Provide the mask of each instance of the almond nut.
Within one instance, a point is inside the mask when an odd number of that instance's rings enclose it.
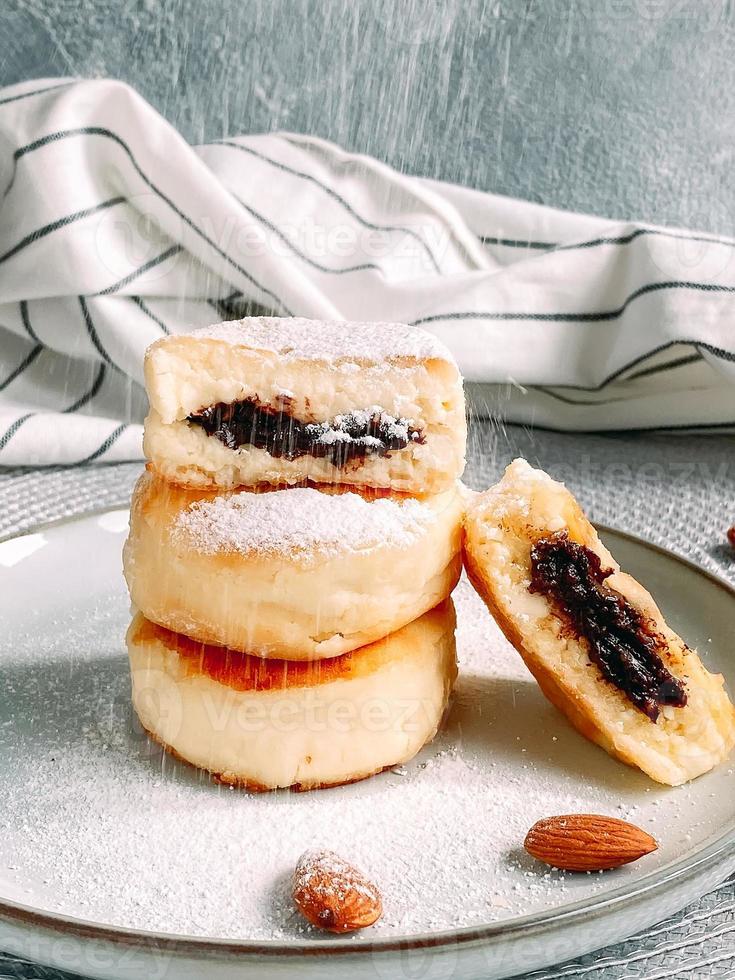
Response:
[[[300,859],[293,875],[292,892],[293,900],[302,914],[313,925],[333,933],[344,933],[367,927],[375,923],[382,914],[382,900],[377,887],[358,870],[331,851],[306,851]]]
[[[537,859],[555,868],[572,871],[599,871],[615,868],[632,862],[657,849],[657,841],[644,830],[622,820],[605,816],[586,814],[573,814],[551,817],[538,821],[528,832],[524,844],[526,851]]]

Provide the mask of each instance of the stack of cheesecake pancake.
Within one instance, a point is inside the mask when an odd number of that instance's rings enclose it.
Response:
[[[145,369],[150,408],[144,433],[148,467],[135,488],[123,565],[136,613],[128,633],[134,704],[143,727],[169,750],[227,783],[261,791],[278,787],[315,788],[357,780],[410,759],[438,730],[456,677],[455,616],[450,597],[464,562],[472,583],[549,698],[588,739],[662,783],[679,784],[711,769],[728,755],[735,741],[735,712],[722,683],[668,625],[645,588],[621,570],[568,490],[521,459],[511,464],[499,484],[479,494],[462,487],[466,434],[462,381],[452,356],[435,337],[401,324],[321,322],[292,318],[248,318],[160,340],[147,351]]]
[[[136,712],[147,731],[173,752],[225,782],[254,789],[327,786],[358,779],[408,760],[436,733],[456,676],[455,615],[449,596],[460,575],[463,490],[458,481],[464,466],[466,431],[462,380],[449,352],[422,330],[394,324],[345,324],[281,318],[251,318],[163,339],[149,348],[144,369],[151,410],[144,429],[148,467],[134,492],[124,567],[136,613],[128,635]]]

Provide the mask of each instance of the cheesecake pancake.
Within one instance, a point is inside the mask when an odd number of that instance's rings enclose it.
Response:
[[[456,676],[455,612],[449,599],[405,627],[361,649],[329,660],[292,662],[268,660],[191,640],[154,624],[137,613],[127,635],[134,707],[145,730],[178,757],[215,775],[222,782],[256,791],[287,787],[304,790],[355,781],[412,758],[437,732]]]
[[[398,629],[448,598],[461,573],[461,526],[465,494],[459,483],[432,497],[417,499],[385,491],[355,491],[345,487],[312,487],[240,489],[226,492],[190,490],[172,485],[151,473],[144,473],[133,492],[129,537],[124,550],[124,569],[133,603],[152,622],[202,641],[245,651],[257,656],[296,660],[339,656]]]
[[[451,354],[434,336],[403,324],[328,322],[291,318],[258,317],[226,322],[157,341],[147,351],[144,370],[151,411],[145,425],[144,449],[155,470],[170,481],[194,487],[225,487],[312,482],[381,487],[418,494],[433,493],[450,487],[464,469],[466,430],[462,380]]]

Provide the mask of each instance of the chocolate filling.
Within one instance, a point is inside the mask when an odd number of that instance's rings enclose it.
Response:
[[[337,467],[343,467],[353,460],[373,456],[386,457],[390,452],[402,450],[411,443],[422,443],[424,439],[420,430],[410,425],[409,420],[388,415],[378,408],[339,415],[329,422],[304,422],[292,416],[286,406],[279,408],[261,405],[257,399],[246,399],[228,404],[218,403],[188,416],[188,423],[202,427],[207,434],[216,438],[231,450],[246,445],[266,450],[271,456],[291,460],[307,455],[327,460]]]
[[[579,636],[587,641],[591,658],[605,677],[654,722],[658,719],[661,706],[668,705],[682,707],[688,702],[684,685],[667,670],[658,651],[664,642],[654,631],[651,624],[620,594],[604,583],[613,570],[602,569],[599,557],[591,550],[570,540],[566,532],[558,532],[536,542],[531,551],[532,577],[530,591],[547,597]]]

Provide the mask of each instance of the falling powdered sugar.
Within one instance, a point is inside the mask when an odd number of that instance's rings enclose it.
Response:
[[[436,511],[428,504],[415,499],[389,497],[367,500],[354,492],[328,493],[305,487],[260,493],[245,491],[193,503],[177,517],[173,530],[174,538],[203,554],[236,553],[247,555],[284,556],[305,562],[378,547],[389,549],[411,546],[436,521]]]

